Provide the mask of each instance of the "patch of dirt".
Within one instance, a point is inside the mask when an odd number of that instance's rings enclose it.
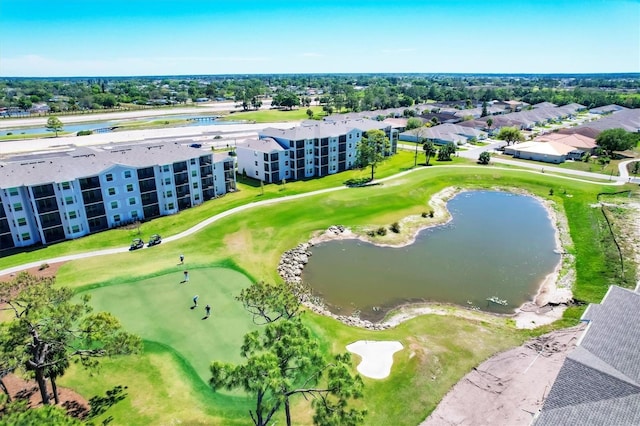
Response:
[[[27,272],[32,275],[38,277],[51,277],[56,276],[58,269],[66,262],[60,262],[56,263],[48,264],[48,267],[42,269],[42,265],[23,270],[22,272]],[[4,282],[12,280],[18,273],[14,273],[10,274],[0,275],[0,282]]]
[[[475,368],[456,384],[443,399],[433,412],[420,426],[487,425],[530,425],[534,415],[541,407],[567,355],[575,346],[586,325],[582,324],[571,328],[552,332],[525,342],[522,346],[497,354]]]
[[[12,400],[29,400],[28,404],[31,409],[42,405],[42,400],[39,389],[35,381],[28,381],[21,378],[14,374],[9,374],[2,379],[7,388],[11,396]],[[88,414],[90,407],[88,401],[80,395],[69,389],[58,386],[58,393],[60,401],[60,406],[64,408],[68,414],[79,419],[84,419]],[[48,389],[52,404],[54,403],[53,394],[49,381],[47,381]]]

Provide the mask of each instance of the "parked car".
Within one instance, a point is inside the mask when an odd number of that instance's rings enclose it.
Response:
[[[157,234],[153,234],[150,238],[147,245],[149,247],[162,243],[161,236]]]
[[[131,251],[134,250],[138,249],[143,248],[145,243],[142,239],[138,238],[135,238],[132,242],[129,250]]]

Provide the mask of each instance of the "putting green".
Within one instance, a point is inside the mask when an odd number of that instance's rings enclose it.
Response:
[[[184,278],[183,269],[160,276],[91,290],[91,304],[97,312],[102,311],[110,312],[120,320],[127,331],[137,334],[144,339],[161,343],[171,347],[193,366],[199,376],[207,383],[210,376],[209,369],[210,361],[240,362],[240,347],[245,334],[256,327],[240,302],[235,300],[241,289],[250,285],[250,280],[244,275],[231,269],[221,268],[189,269],[189,283],[181,283]],[[208,303],[212,307],[211,316],[205,320],[205,307]],[[195,309],[191,309],[194,295],[199,295],[198,305]]]

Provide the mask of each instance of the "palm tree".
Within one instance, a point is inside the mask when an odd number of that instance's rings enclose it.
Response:
[[[431,157],[436,154],[436,149],[433,143],[431,142],[427,142],[423,145],[423,149],[425,153],[426,159],[426,166],[429,166],[429,162]]]

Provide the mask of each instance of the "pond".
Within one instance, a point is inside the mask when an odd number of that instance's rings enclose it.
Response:
[[[496,313],[511,313],[522,304],[534,298],[542,281],[554,270],[561,258],[556,249],[555,230],[544,206],[533,197],[497,191],[472,191],[460,193],[449,201],[447,206],[453,218],[447,224],[422,230],[413,244],[399,248],[382,247],[358,240],[338,240],[321,243],[311,248],[312,254],[303,272],[302,279],[333,313],[347,315],[358,314],[361,318],[373,321],[381,321],[389,310],[404,304],[426,302],[449,303]]]

